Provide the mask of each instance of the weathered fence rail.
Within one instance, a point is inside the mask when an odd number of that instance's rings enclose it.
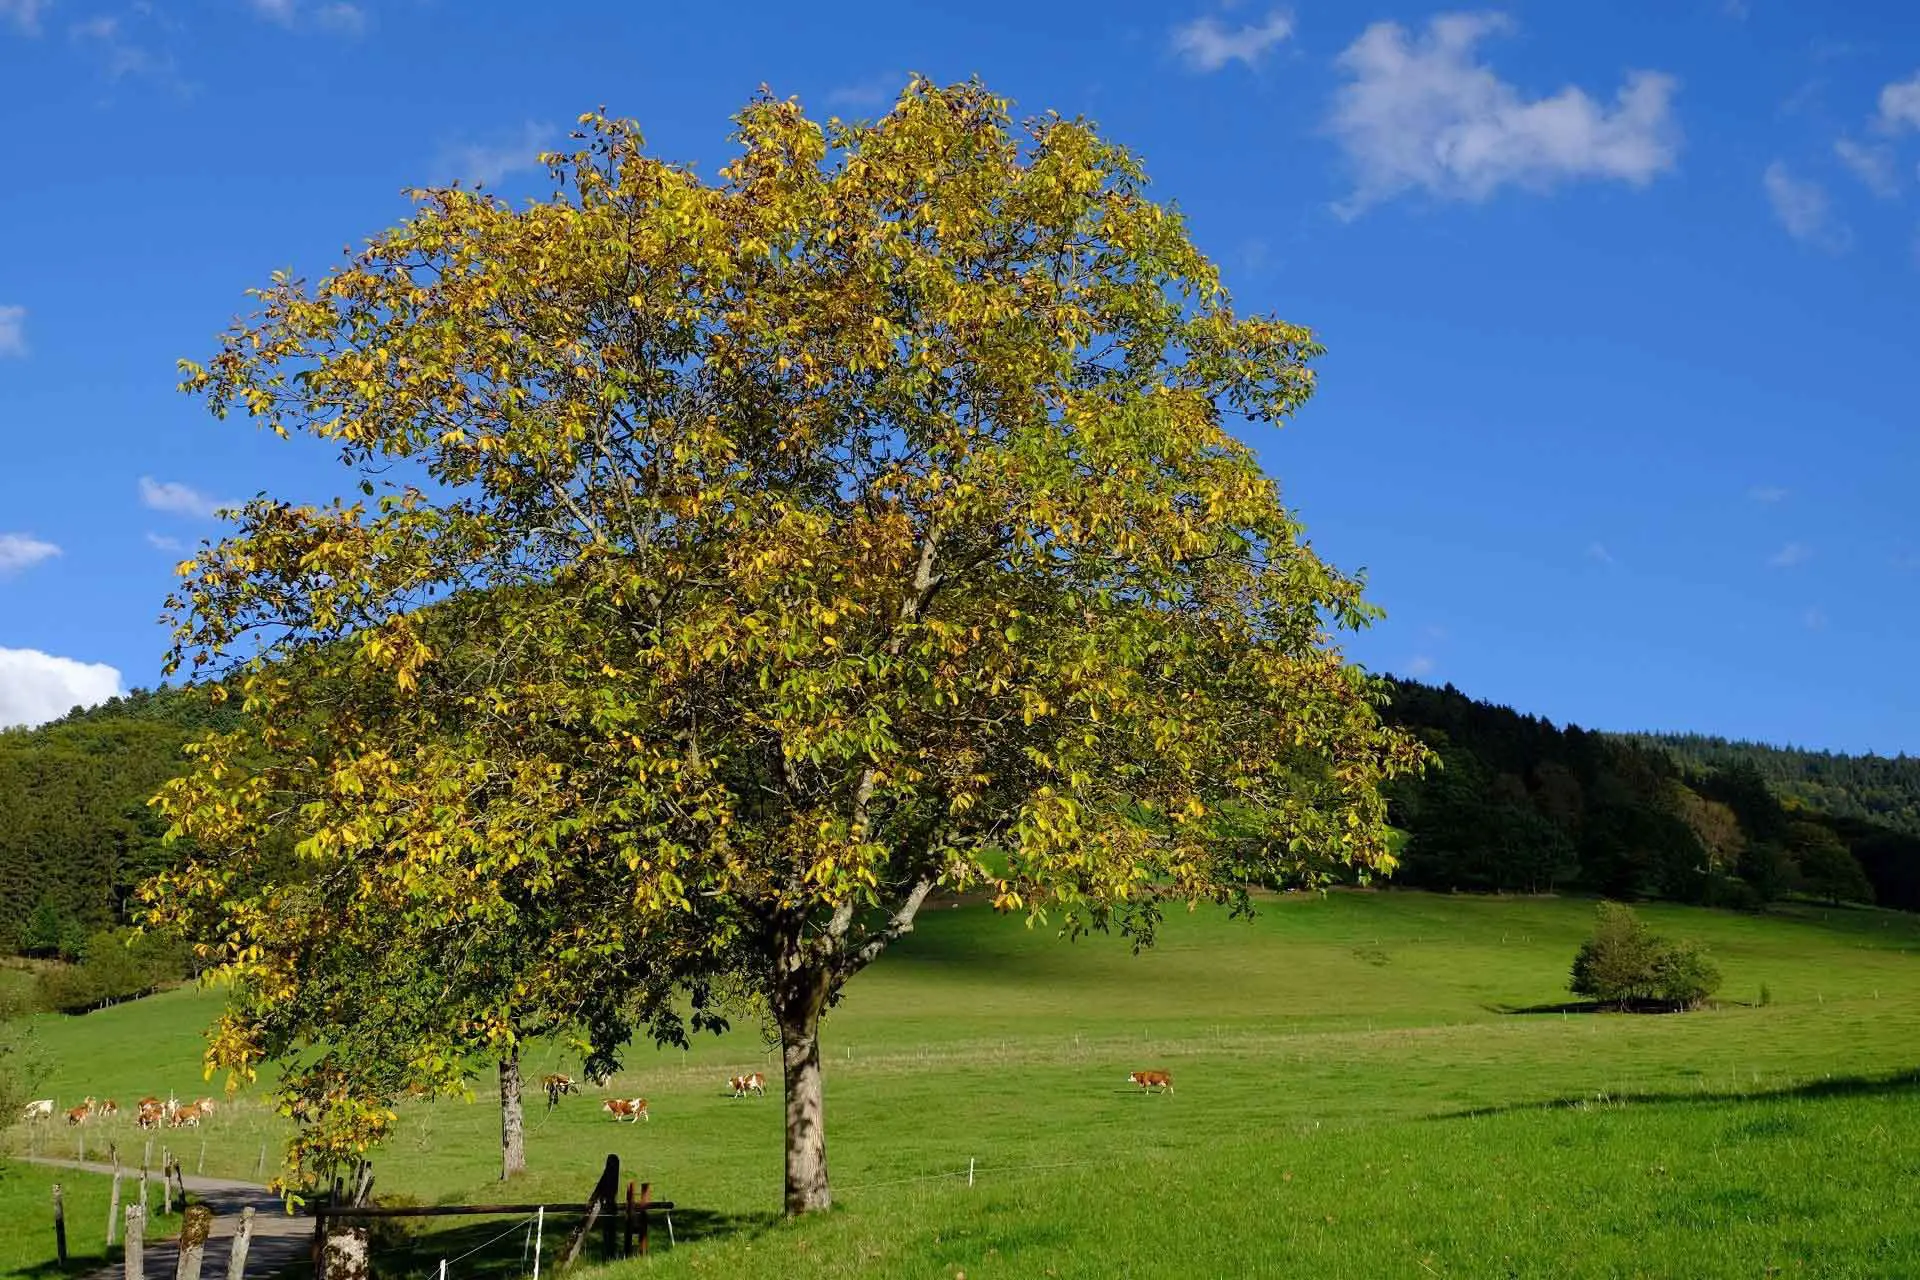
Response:
[[[580,1219],[558,1257],[559,1270],[565,1271],[577,1258],[595,1223],[601,1225],[606,1256],[613,1257],[624,1229],[624,1254],[649,1253],[651,1213],[669,1214],[676,1207],[673,1201],[651,1199],[651,1183],[627,1182],[624,1205],[619,1199],[619,1159],[611,1154],[590,1198],[581,1202],[552,1202],[442,1205],[384,1205],[319,1203],[310,1207],[315,1220],[312,1251],[315,1280],[357,1280],[365,1274],[366,1256],[364,1238],[349,1246],[334,1238],[333,1224],[372,1219],[498,1216],[568,1216]]]

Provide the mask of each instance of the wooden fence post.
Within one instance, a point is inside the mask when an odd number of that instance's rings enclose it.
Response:
[[[212,1209],[203,1203],[183,1207],[184,1218],[179,1241],[175,1280],[200,1280],[206,1244],[213,1224]]]
[[[169,1153],[163,1152],[163,1160],[161,1172],[161,1177],[163,1192],[163,1201],[162,1216],[170,1216],[173,1212],[173,1185],[170,1175],[171,1158]]]
[[[144,1216],[149,1204],[148,1186],[148,1166],[143,1163],[141,1170],[139,1189],[139,1206]]]
[[[145,1210],[143,1206],[129,1205],[126,1212],[125,1249],[124,1263],[125,1280],[144,1280],[144,1267],[143,1246],[144,1242]]]
[[[243,1208],[231,1245],[227,1271],[227,1280],[244,1280],[246,1258],[254,1224],[255,1208],[250,1205]]]
[[[122,1174],[116,1163],[112,1181],[110,1207],[106,1235],[106,1244],[110,1249],[116,1240],[121,1210]]]
[[[580,1223],[570,1237],[558,1261],[556,1270],[565,1271],[576,1261],[593,1226],[603,1210],[609,1211],[609,1221],[619,1182],[619,1159],[617,1154],[610,1154],[600,1179],[589,1200],[587,1210]],[[611,1225],[609,1225],[609,1249],[611,1249]]]
[[[639,1234],[639,1250],[642,1255],[649,1254],[650,1228],[649,1206],[651,1201],[650,1182],[643,1182],[640,1189],[638,1230]]]
[[[636,1226],[635,1222],[637,1202],[634,1181],[629,1178],[626,1189],[626,1205],[623,1247],[623,1256],[632,1256],[635,1245]]]
[[[52,1197],[54,1228],[56,1239],[56,1255],[58,1264],[63,1270],[67,1264],[68,1256],[62,1185],[55,1182],[52,1187]]]
[[[326,1206],[322,1204],[315,1204],[315,1224],[311,1248],[311,1266],[315,1280],[325,1280],[324,1261],[327,1232],[327,1221]]]

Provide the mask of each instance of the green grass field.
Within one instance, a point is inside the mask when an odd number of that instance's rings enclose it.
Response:
[[[665,1276],[1496,1276],[1920,1275],[1920,920],[1883,912],[1809,909],[1764,919],[1660,905],[1642,909],[1654,929],[1706,941],[1727,977],[1719,1009],[1669,1016],[1511,1013],[1563,1001],[1566,967],[1593,914],[1587,900],[1470,898],[1394,892],[1273,899],[1250,924],[1207,912],[1170,920],[1158,948],[1137,957],[1115,938],[1068,943],[973,907],[933,912],[907,944],[856,981],[827,1024],[829,1146],[838,1210],[791,1226],[777,1221],[781,1143],[778,1101],[725,1097],[724,1076],[755,1067],[775,1078],[777,1059],[752,1026],[684,1053],[640,1049],[608,1092],[649,1096],[653,1123],[615,1126],[598,1109],[598,1092],[529,1114],[531,1173],[512,1199],[580,1200],[608,1152],[674,1202],[677,1246],[627,1270]],[[42,1018],[35,1034],[55,1070],[40,1096],[200,1094],[198,1031],[215,1006],[210,993],[177,992],[77,1019]],[[484,1097],[406,1106],[400,1135],[378,1159],[379,1191],[445,1200],[497,1197],[497,1109]],[[206,1173],[249,1176],[278,1124],[246,1097],[218,1113],[204,1135]],[[525,1242],[511,1239],[448,1274],[517,1273]],[[1173,1071],[1177,1094],[1143,1098],[1122,1077],[1149,1065]],[[136,1143],[127,1124],[84,1134],[89,1147]],[[557,1051],[534,1050],[525,1071],[575,1070]],[[201,1161],[200,1134],[176,1139],[189,1172]],[[429,1239],[411,1255],[424,1271],[440,1243]]]

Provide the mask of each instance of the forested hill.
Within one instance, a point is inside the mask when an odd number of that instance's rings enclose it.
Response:
[[[1437,750],[1443,765],[1421,780],[1397,784],[1388,797],[1391,817],[1409,836],[1397,882],[1439,889],[1521,891],[1568,889],[1749,907],[1792,894],[1920,909],[1920,761],[1786,751],[1689,737],[1653,738],[1590,732],[1474,700],[1452,688],[1396,681],[1388,717],[1415,730]],[[173,855],[159,843],[164,825],[145,804],[159,784],[184,766],[181,746],[230,710],[210,711],[204,699],[164,691],[129,695],[37,729],[0,731],[0,951],[73,955],[91,931],[124,922],[133,886]]]
[[[0,731],[0,950],[45,955],[74,955],[92,930],[124,922],[131,890],[168,856],[159,842],[166,826],[145,804],[159,784],[185,767],[181,747],[212,721],[204,702],[175,692],[136,692],[36,729]]]
[[[1449,889],[1527,891],[1576,888],[1623,897],[1653,897],[1746,907],[1794,894],[1920,909],[1920,834],[1895,824],[1894,813],[1872,807],[1887,789],[1851,788],[1854,778],[1879,781],[1915,770],[1915,762],[1827,757],[1820,787],[1795,787],[1786,759],[1822,757],[1788,751],[1763,768],[1763,751],[1694,754],[1651,739],[1582,730],[1470,698],[1453,688],[1396,681],[1389,718],[1418,732],[1439,754],[1442,766],[1418,782],[1399,784],[1389,797],[1392,820],[1410,834],[1399,882]]]
[[[1698,772],[1750,765],[1782,799],[1822,813],[1874,823],[1920,837],[1920,756],[1850,756],[1688,734],[1626,734],[1636,742],[1665,750],[1685,766]]]

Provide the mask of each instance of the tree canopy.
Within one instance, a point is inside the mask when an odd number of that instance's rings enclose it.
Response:
[[[555,194],[522,208],[461,188],[420,191],[416,214],[315,283],[280,274],[185,387],[280,434],[318,437],[359,475],[361,497],[310,507],[261,496],[185,572],[171,605],[178,669],[224,676],[246,706],[243,726],[194,745],[192,770],[163,791],[164,810],[201,852],[151,887],[158,917],[194,936],[237,993],[210,1058],[238,1072],[311,1048],[333,976],[357,962],[378,919],[435,984],[502,936],[509,980],[474,984],[493,1036],[511,1037],[509,1004],[553,1008],[590,983],[641,1009],[694,975],[739,977],[763,1002],[783,1041],[789,1211],[827,1206],[819,1020],[847,980],[906,930],[935,886],[984,889],[998,908],[1073,930],[1111,927],[1150,942],[1162,902],[1243,901],[1248,883],[1390,867],[1379,783],[1418,765],[1422,749],[1377,717],[1381,691],[1332,642],[1374,616],[1357,580],[1321,561],[1232,423],[1271,424],[1310,395],[1313,336],[1279,319],[1240,315],[1177,215],[1148,198],[1139,162],[1081,121],[1043,115],[1020,126],[982,86],[915,82],[877,123],[813,122],[793,102],[762,95],[736,118],[740,156],[711,181],[648,155],[632,124],[592,113],[552,165]],[[345,1065],[329,1087],[360,1105],[359,1141],[379,1137],[378,1084]],[[298,869],[263,874],[277,841]],[[338,930],[317,903],[356,904]],[[424,1043],[451,1031],[416,1019]]]

